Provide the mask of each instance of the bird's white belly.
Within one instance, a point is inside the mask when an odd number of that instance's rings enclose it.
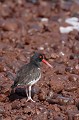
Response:
[[[40,77],[41,79],[41,73],[40,76],[38,78],[33,80],[28,83],[28,85],[32,85],[36,83],[38,80],[39,82]]]

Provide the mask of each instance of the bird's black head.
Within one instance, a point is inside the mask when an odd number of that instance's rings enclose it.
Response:
[[[35,62],[39,63],[37,62],[42,62],[43,58],[44,60],[44,55],[40,53],[36,53],[31,57],[31,61]]]
[[[50,67],[52,67],[45,59],[45,55],[40,53],[35,53],[31,58],[30,62],[31,62],[37,65],[38,66],[40,66],[40,62],[42,62],[46,64]]]

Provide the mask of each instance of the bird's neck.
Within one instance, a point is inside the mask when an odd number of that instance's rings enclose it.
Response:
[[[40,62],[33,61],[29,62],[32,63],[30,64],[40,68]]]

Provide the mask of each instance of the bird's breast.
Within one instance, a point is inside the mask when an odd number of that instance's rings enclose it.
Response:
[[[33,73],[30,73],[30,79],[28,83],[28,85],[32,85],[36,83],[36,82],[40,80],[41,76],[41,72],[39,67],[35,72],[36,73],[31,74]]]

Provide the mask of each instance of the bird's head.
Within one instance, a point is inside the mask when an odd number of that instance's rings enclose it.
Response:
[[[50,67],[52,68],[52,66],[47,62],[44,54],[39,53],[35,53],[31,58],[31,61],[37,64],[37,65],[41,64],[39,63],[42,62],[46,64]]]

